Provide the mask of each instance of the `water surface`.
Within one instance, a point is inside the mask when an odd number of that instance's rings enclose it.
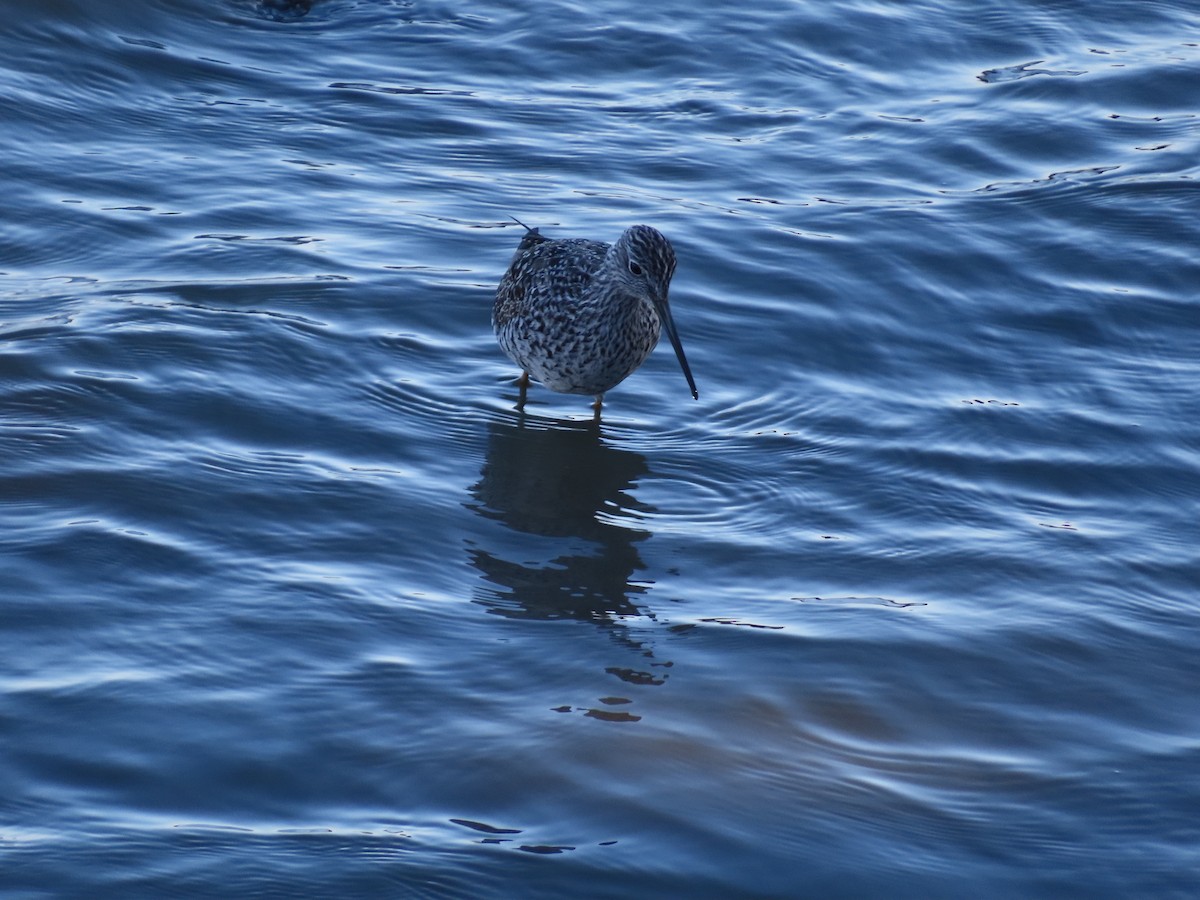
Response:
[[[110,5],[13,0],[0,46],[0,150],[5,209],[0,236],[0,847],[5,897],[656,897],[1185,898],[1200,893],[1197,498],[1200,488],[1199,52],[1192,4],[1094,2],[658,4],[495,4],[150,0]],[[490,335],[491,294],[521,234],[510,214],[555,235],[611,240],[635,221],[660,227],[680,256],[671,301],[701,395],[694,403],[668,347],[609,395],[598,427],[585,400],[535,389],[519,414],[514,371]]]

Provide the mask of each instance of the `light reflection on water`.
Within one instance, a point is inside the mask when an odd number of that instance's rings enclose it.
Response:
[[[13,0],[0,51],[0,153],[7,214],[0,235],[0,774],[1,894],[16,896],[873,896],[1093,898],[1196,895],[1195,515],[1199,481],[1195,61],[1190,5],[1117,3],[836,6],[774,2],[747,7],[565,3],[527,8],[400,3],[137,0],[120,6]],[[668,347],[608,396],[599,427],[578,400],[539,390],[525,415],[513,412],[512,370],[489,333],[490,296],[519,236],[512,214],[554,235],[611,239],[636,221],[662,228],[681,258],[671,299],[702,399],[688,399]]]

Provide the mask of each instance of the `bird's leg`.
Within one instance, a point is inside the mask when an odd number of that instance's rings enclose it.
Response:
[[[519,400],[517,406],[517,410],[523,410],[526,401],[527,389],[529,385],[529,375],[528,371],[523,371],[521,376],[518,380],[519,392]]]
[[[603,393],[601,393],[596,395],[592,405],[594,414],[593,421],[598,423],[601,418],[601,412],[603,397]]]

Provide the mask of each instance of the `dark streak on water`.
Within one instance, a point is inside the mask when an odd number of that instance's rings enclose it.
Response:
[[[1200,893],[1200,705],[1196,704],[1200,527],[1199,54],[1192,3],[984,3],[687,5],[326,2],[13,2],[0,46],[0,461],[0,892],[6,897],[1192,897]],[[668,351],[609,396],[599,429],[580,400],[535,390],[526,416],[488,326],[491,292],[520,234],[511,214],[554,234],[611,239],[634,221],[661,227],[681,257],[672,303],[703,399],[694,404]]]

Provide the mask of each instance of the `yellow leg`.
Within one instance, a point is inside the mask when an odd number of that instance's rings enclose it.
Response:
[[[592,405],[594,414],[593,421],[595,422],[599,422],[601,418],[601,411],[603,398],[603,394],[597,394]]]

